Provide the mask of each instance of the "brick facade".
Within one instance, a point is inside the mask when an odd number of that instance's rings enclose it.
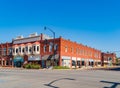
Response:
[[[12,66],[12,57],[13,59],[12,52],[12,43],[3,43],[5,44],[0,44],[0,65],[3,66]]]
[[[104,53],[104,52],[100,54],[102,55],[101,62],[102,62],[102,66],[108,66],[115,65],[116,61],[116,54],[115,53],[111,53],[107,52],[109,53]]]
[[[21,38],[13,40],[12,43],[10,43],[0,44],[0,60],[2,61],[2,58],[9,58],[4,60],[6,61],[9,60],[9,63],[10,63],[10,58],[13,58],[11,59],[13,63],[14,64],[8,64],[9,65],[16,66],[16,64],[18,64],[18,60],[20,62],[19,64],[22,64],[19,66],[21,66],[26,63],[33,62],[31,63],[36,62],[42,66],[43,68],[55,65],[63,66],[67,66],[71,68],[77,68],[89,66],[101,66],[101,63],[103,66],[103,55],[108,55],[106,54],[101,53],[101,51],[84,45],[83,44],[79,44],[75,42],[68,40],[65,39],[61,37],[59,38],[55,38],[55,40],[45,35],[42,34],[38,36],[34,36],[25,38]],[[12,48],[12,52],[10,56],[8,53],[10,48]],[[7,54],[3,55],[4,52],[3,52],[6,47],[6,53]],[[1,61],[1,65],[4,66],[2,63]],[[112,60],[113,62],[114,64],[114,60]],[[113,53],[112,55],[114,56],[115,57]],[[110,57],[114,58],[112,56]],[[110,56],[109,54],[108,56]]]

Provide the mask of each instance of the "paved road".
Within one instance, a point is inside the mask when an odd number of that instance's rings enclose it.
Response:
[[[100,70],[32,70],[14,69],[0,69],[0,88],[120,88],[120,71]]]

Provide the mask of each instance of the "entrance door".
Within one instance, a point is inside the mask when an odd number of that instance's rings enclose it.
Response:
[[[16,67],[22,67],[22,65],[21,61],[17,61],[16,63]]]
[[[14,66],[17,67],[22,67],[23,63],[24,63],[24,59],[20,56],[16,57],[15,57],[13,61],[14,62]]]

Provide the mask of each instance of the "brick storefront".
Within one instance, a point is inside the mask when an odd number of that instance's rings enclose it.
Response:
[[[10,43],[0,44],[0,58],[1,62],[0,65],[2,66],[6,66],[6,62],[8,66],[15,66],[19,65],[21,67],[23,64],[31,62],[40,64],[43,68],[46,67],[55,66],[53,65],[66,66],[72,68],[77,68],[89,66],[93,67],[94,66],[99,66],[103,65],[103,60],[102,56],[106,54],[101,53],[101,51],[82,44],[77,43],[69,40],[67,40],[61,37],[57,38],[56,37],[54,41],[54,39],[47,36],[43,34],[37,35],[33,34],[28,37],[24,38],[25,37],[19,37],[13,40],[12,43]],[[11,53],[9,56],[10,49],[11,49]],[[113,62],[114,64],[114,60],[112,60]],[[9,65],[8,63],[9,60]]]

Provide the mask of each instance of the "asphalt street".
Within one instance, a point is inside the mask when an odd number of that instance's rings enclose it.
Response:
[[[117,70],[117,71],[113,69],[111,70],[33,70],[15,69],[0,69],[0,88],[120,88],[120,71],[117,69],[120,69],[120,68],[116,68]]]

